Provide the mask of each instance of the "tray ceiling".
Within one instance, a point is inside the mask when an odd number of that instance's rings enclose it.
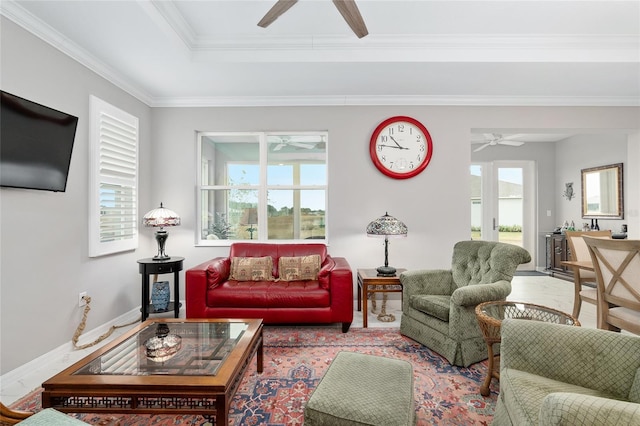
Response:
[[[370,34],[358,40],[330,0],[301,0],[265,29],[256,25],[277,0],[191,1],[1,1],[1,13],[121,87],[151,106],[258,105],[605,105],[640,106],[640,1],[507,1],[357,0],[358,6]]]

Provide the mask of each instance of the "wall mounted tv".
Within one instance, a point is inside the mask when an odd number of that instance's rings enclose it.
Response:
[[[23,188],[52,191],[65,191],[78,119],[74,116],[36,103],[0,90],[0,186],[6,187]]]

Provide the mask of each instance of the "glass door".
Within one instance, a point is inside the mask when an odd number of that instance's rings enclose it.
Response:
[[[489,163],[475,163],[470,166],[471,180],[471,238],[477,240],[497,241],[516,245],[527,249],[533,258],[535,254],[535,194],[534,163],[527,161],[498,161]],[[519,269],[532,269],[535,262],[534,258],[531,264],[521,265]]]

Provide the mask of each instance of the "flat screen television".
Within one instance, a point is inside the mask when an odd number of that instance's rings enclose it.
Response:
[[[61,192],[65,192],[78,119],[74,116],[0,90],[0,186],[5,187],[23,188]]]

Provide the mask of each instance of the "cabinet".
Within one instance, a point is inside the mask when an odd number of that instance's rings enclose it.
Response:
[[[573,281],[573,272],[571,268],[568,268],[562,265],[562,261],[570,260],[571,256],[568,243],[564,234],[546,234],[546,268],[550,273],[551,276],[562,279]]]

